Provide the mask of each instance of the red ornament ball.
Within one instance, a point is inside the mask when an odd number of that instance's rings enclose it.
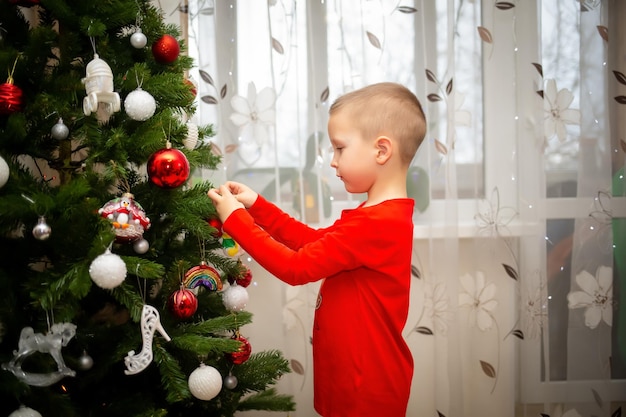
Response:
[[[152,48],[152,52],[155,59],[158,63],[164,64],[168,64],[174,62],[177,58],[180,52],[180,47],[178,41],[172,35],[166,34],[160,38],[153,43]]]
[[[196,311],[198,306],[198,300],[194,293],[190,290],[185,288],[181,288],[170,295],[168,299],[168,307],[173,316],[181,320],[185,320],[191,318]]]
[[[147,163],[147,170],[150,181],[157,186],[164,188],[175,188],[185,183],[189,177],[190,171],[190,165],[184,153],[179,150],[171,148],[166,148],[158,151],[151,155]]]
[[[222,222],[217,218],[213,218],[208,220],[209,225],[210,225],[217,230],[212,235],[219,239],[222,235]]]
[[[11,82],[6,82],[0,86],[0,114],[5,115],[9,115],[13,113],[18,112],[22,110],[22,90]]]
[[[225,355],[233,364],[238,365],[242,364],[248,360],[251,354],[252,349],[251,345],[248,340],[244,336],[236,335],[231,338],[240,342],[241,342],[240,347],[234,352],[230,352]]]

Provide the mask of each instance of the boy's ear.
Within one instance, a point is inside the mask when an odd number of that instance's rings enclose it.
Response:
[[[375,140],[376,158],[377,163],[382,164],[386,163],[392,155],[392,142],[388,137],[384,136],[380,136]]]

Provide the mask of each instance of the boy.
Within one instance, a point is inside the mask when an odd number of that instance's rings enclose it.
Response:
[[[413,231],[412,219],[414,200],[407,198],[406,183],[408,168],[425,135],[426,121],[419,101],[408,89],[396,83],[379,83],[349,93],[335,100],[329,111],[328,132],[334,151],[331,165],[349,193],[367,193],[367,200],[354,209],[344,210],[339,220],[328,228],[314,229],[290,217],[243,184],[229,182],[209,192],[225,230],[266,270],[288,284],[297,285],[324,279],[319,291],[313,327],[314,407],[323,417],[405,417],[413,371],[413,358],[401,334],[408,315]]]

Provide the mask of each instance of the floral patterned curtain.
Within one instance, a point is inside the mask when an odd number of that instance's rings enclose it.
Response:
[[[626,189],[623,177],[626,130],[626,4],[620,0],[436,0],[326,0],[300,1],[188,0],[188,45],[198,67],[191,74],[197,85],[199,115],[195,123],[215,126],[214,149],[224,155],[221,171],[196,173],[217,183],[230,179],[245,182],[298,218],[315,226],[330,224],[344,208],[356,206],[363,196],[346,194],[330,166],[326,128],[328,105],[342,93],[379,81],[399,81],[413,90],[424,104],[429,123],[427,137],[413,163],[407,189],[416,202],[411,310],[405,334],[416,361],[409,416],[619,416],[626,408]],[[270,276],[242,253],[254,276],[248,309],[256,314],[254,323],[243,330],[254,347],[283,349],[294,370],[280,381],[280,389],[295,395],[299,409],[291,416],[313,416],[310,336],[317,286],[288,287]],[[371,358],[383,364],[394,358]]]

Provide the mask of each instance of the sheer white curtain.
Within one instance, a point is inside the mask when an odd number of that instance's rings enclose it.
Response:
[[[409,86],[423,102],[429,122],[427,138],[414,161],[408,185],[416,204],[411,310],[405,334],[416,361],[409,416],[620,416],[626,400],[626,224],[626,191],[623,185],[626,95],[626,7],[621,0],[575,0],[525,1],[473,0],[404,1],[320,0],[307,1],[189,0],[188,51],[198,62],[192,76],[198,87],[198,124],[214,124],[217,134],[211,141],[224,157],[220,171],[197,173],[218,183],[228,178],[245,182],[297,217],[313,225],[325,225],[336,219],[342,209],[355,206],[362,196],[347,194],[330,169],[326,128],[328,105],[342,93],[379,81],[397,81]],[[289,287],[272,278],[243,253],[243,259],[253,271],[249,308],[255,314],[254,323],[243,330],[255,349],[281,348],[294,368],[280,383],[280,390],[294,394],[299,408],[292,416],[313,416],[311,363],[309,338],[317,286]],[[371,358],[383,364],[395,358]]]

